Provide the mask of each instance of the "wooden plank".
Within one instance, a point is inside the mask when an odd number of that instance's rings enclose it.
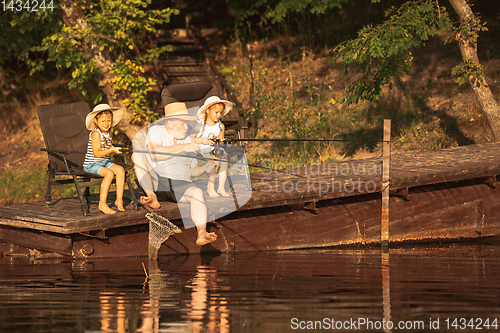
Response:
[[[201,56],[197,57],[178,57],[167,59],[161,61],[161,65],[164,67],[177,66],[206,66],[207,63],[206,63],[205,59]]]
[[[181,72],[169,71],[166,73],[169,78],[180,77],[185,77],[190,76],[188,77],[202,76],[206,75],[206,72],[204,71],[189,71]]]
[[[63,255],[70,256],[73,254],[71,252],[72,244],[71,238],[65,236],[45,233],[37,231],[17,228],[12,228],[4,226],[0,226],[0,241],[27,247],[33,249],[41,250],[58,253]]]

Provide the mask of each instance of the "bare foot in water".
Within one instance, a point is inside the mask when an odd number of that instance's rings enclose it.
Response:
[[[205,231],[201,231],[198,233],[198,237],[196,241],[196,244],[200,246],[210,243],[216,240],[217,239],[217,235],[213,232],[209,233]]]
[[[124,210],[125,212],[125,209],[123,205],[123,201],[115,201],[115,205],[119,211],[123,212]]]
[[[103,203],[102,205],[100,202],[98,207],[103,213],[108,214],[115,214],[116,212],[116,211],[108,207],[107,204]]]
[[[140,200],[141,204],[150,206],[151,208],[155,209],[160,208],[161,205],[160,204],[156,197],[153,198],[142,196],[141,195]]]

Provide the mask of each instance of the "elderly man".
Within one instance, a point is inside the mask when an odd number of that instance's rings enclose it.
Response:
[[[209,144],[209,138],[193,138],[188,135],[188,121],[197,120],[197,116],[189,116],[185,103],[169,103],[165,108],[165,117],[161,120],[161,124],[152,126],[146,136],[144,142],[146,150],[152,152],[148,154],[134,153],[133,160],[136,166],[135,171],[141,185],[148,196],[141,198],[142,203],[154,208],[160,207],[153,183],[157,183],[157,193],[165,192],[169,200],[181,203],[190,203],[191,219],[197,228],[198,233],[196,244],[201,246],[216,241],[217,235],[213,232],[209,233],[206,231],[207,211],[203,191],[191,182],[191,177],[197,177],[206,172],[211,172],[215,167],[215,163],[211,161],[199,167],[197,159],[186,156],[196,154],[201,156],[199,144]]]

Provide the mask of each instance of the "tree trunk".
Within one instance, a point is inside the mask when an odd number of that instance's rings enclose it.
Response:
[[[132,112],[128,109],[123,100],[130,97],[123,93],[118,94],[114,90],[114,85],[112,80],[115,76],[111,72],[113,61],[111,55],[105,50],[100,50],[96,41],[90,41],[84,48],[86,52],[95,61],[97,66],[103,74],[99,81],[99,85],[102,89],[104,94],[107,98],[110,106],[119,107],[124,111],[122,120],[117,127],[132,141],[133,136],[143,127],[129,123],[133,116]],[[81,29],[89,29],[91,28],[80,5],[74,5],[74,0],[60,0],[58,7],[62,18],[64,22],[68,27],[73,28],[77,26]]]
[[[471,75],[469,77],[469,81],[476,97],[488,120],[494,135],[496,141],[500,141],[500,108],[484,77],[480,80],[478,80]],[[467,36],[463,36],[458,33],[457,38],[464,63],[465,63],[467,59],[470,59],[479,65],[479,61],[477,53],[477,43],[472,40]],[[476,19],[471,9],[465,0],[449,0],[450,3],[459,17],[462,24],[466,24],[465,27],[473,34],[473,27],[466,23],[469,22]]]

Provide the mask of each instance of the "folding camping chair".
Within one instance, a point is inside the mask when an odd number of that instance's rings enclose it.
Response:
[[[175,84],[167,86],[162,90],[161,97],[163,106],[175,102],[181,102],[185,103],[190,115],[196,115],[198,110],[204,103],[207,98],[219,95],[215,85],[209,82],[203,81],[198,81],[196,82]],[[236,138],[241,139],[242,137],[241,132],[247,127],[237,123],[238,117],[234,110],[225,116],[222,120],[226,128],[225,133],[225,138]],[[230,159],[236,156],[238,160],[243,157],[244,163],[240,166],[245,169],[241,171],[246,177],[246,184],[247,188],[251,188],[251,184],[248,167],[246,163],[246,157],[243,153],[243,156],[236,155],[227,157]]]
[[[84,102],[76,102],[76,103],[49,105],[42,105],[38,107],[38,115],[46,148],[40,149],[47,152],[49,161],[47,174],[48,178],[47,191],[45,199],[48,208],[52,200],[51,191],[52,185],[74,183],[81,205],[81,209],[84,216],[90,213],[89,205],[90,187],[100,185],[102,177],[98,175],[89,173],[83,171],[83,164],[89,138],[90,131],[85,127],[85,119],[90,110],[88,104]],[[119,164],[124,167],[126,175],[126,180],[135,209],[138,209],[138,201],[136,197],[127,171],[132,169],[133,165]],[[55,176],[70,176],[71,178],[57,177]],[[82,188],[86,188],[83,196],[82,194]]]

